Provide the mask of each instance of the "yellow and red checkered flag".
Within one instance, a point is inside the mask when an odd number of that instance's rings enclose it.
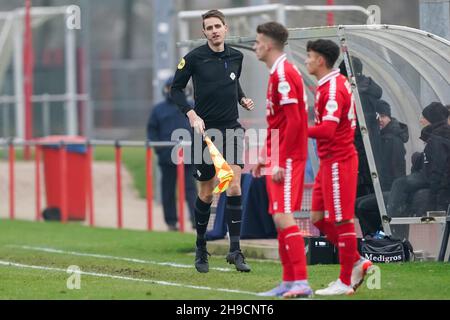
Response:
[[[216,171],[216,175],[219,180],[219,184],[216,187],[213,192],[216,193],[221,193],[227,190],[230,183],[234,176],[234,172],[233,171],[222,155],[215,146],[212,142],[210,138],[205,135],[205,142],[207,143],[210,154]]]

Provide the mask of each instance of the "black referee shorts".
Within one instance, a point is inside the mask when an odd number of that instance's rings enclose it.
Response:
[[[206,134],[210,137],[212,141],[218,150],[224,157],[228,164],[233,165],[237,165],[244,169],[244,156],[243,158],[245,129],[239,126],[231,129],[210,129],[206,130]],[[206,142],[196,133],[194,133],[194,140],[191,149],[192,162],[195,167],[194,177],[199,181],[210,181],[216,174],[216,170],[211,158]]]

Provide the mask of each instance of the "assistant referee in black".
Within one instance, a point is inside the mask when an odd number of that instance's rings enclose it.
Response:
[[[255,107],[252,100],[246,97],[239,83],[242,68],[243,54],[225,44],[225,37],[228,30],[223,13],[217,10],[211,10],[202,15],[203,25],[203,31],[208,43],[195,49],[180,60],[171,89],[171,96],[174,101],[188,118],[191,126],[196,134],[204,135],[205,130],[218,132],[222,135],[215,135],[214,143],[224,156],[234,172],[234,177],[227,191],[227,199],[225,213],[230,239],[230,251],[226,258],[229,263],[235,265],[238,271],[247,272],[251,270],[240,249],[240,235],[242,211],[241,189],[240,184],[243,165],[243,148],[244,130],[238,121],[239,114],[237,109],[238,103],[246,109],[251,110]],[[195,265],[198,272],[207,273],[209,269],[205,235],[210,215],[210,211],[215,183],[215,168],[210,159],[208,152],[202,152],[207,146],[203,140],[200,158],[194,142],[192,151],[196,173],[196,177],[200,184],[200,188],[195,208],[195,218],[197,235]],[[191,77],[193,78],[195,107],[193,108],[188,104],[185,98],[184,90]],[[193,154],[196,149],[198,154]]]

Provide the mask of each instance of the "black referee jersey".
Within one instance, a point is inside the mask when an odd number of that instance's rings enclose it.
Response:
[[[193,78],[195,107],[194,108],[195,112],[202,118],[205,123],[206,129],[213,128],[230,128],[238,124],[237,120],[239,115],[237,106],[239,101],[245,96],[239,82],[242,67],[243,55],[241,52],[225,44],[225,50],[222,52],[215,52],[210,48],[208,43],[193,50],[184,57],[180,62],[177,69],[171,89],[171,97],[181,110],[185,114],[193,108],[187,103],[185,95],[183,91],[191,77]]]

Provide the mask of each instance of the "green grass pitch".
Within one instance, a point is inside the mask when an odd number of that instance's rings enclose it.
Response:
[[[222,256],[214,256],[210,258],[210,268],[215,268],[207,274],[198,274],[193,267],[193,246],[195,238],[192,234],[164,233],[91,228],[72,223],[64,225],[57,223],[39,223],[18,221],[0,220],[0,299],[162,299],[178,300],[233,299],[237,300],[260,299],[255,293],[267,290],[276,285],[280,279],[281,269],[279,262],[268,261],[248,260],[254,270],[247,274],[239,273],[231,268]],[[382,264],[377,265],[380,269],[380,289],[370,289],[365,283],[354,296],[337,298],[339,299],[450,299],[450,265],[446,263],[428,263]],[[322,288],[338,276],[338,265],[318,265],[308,267],[310,283],[314,290]],[[78,266],[82,273],[80,277],[80,289],[68,289],[68,282],[73,284],[73,274],[66,272],[68,267],[73,265]]]

